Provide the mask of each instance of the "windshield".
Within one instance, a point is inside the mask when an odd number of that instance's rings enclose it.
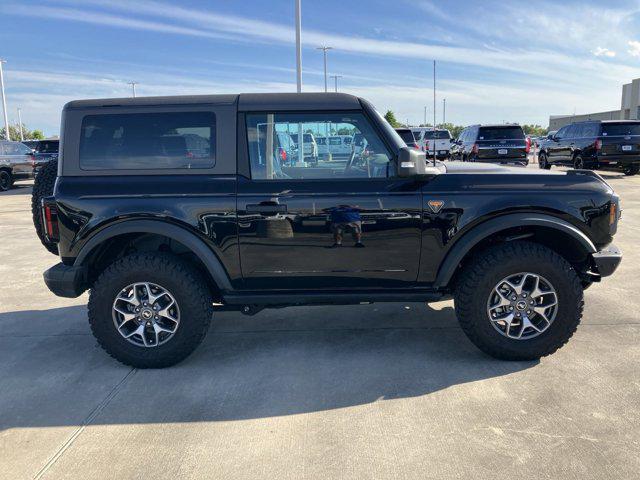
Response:
[[[602,123],[602,136],[619,136],[640,135],[640,122],[636,123],[627,122],[623,123]]]
[[[521,127],[517,126],[510,126],[506,127],[481,127],[479,131],[478,140],[505,140],[524,139],[524,133]]]
[[[412,144],[415,143],[415,139],[413,134],[410,130],[406,129],[397,129],[396,131],[400,137],[404,140],[404,142],[408,144]]]
[[[439,130],[437,131],[425,131],[425,135],[424,138],[427,139],[448,139],[452,138],[448,130]]]

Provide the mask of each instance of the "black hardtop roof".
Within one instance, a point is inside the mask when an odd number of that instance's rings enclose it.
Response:
[[[237,104],[240,111],[265,111],[274,109],[283,110],[330,110],[337,109],[352,110],[361,108],[359,98],[349,94],[339,93],[309,92],[311,93],[257,93],[235,94],[174,96],[139,97],[76,100],[67,103],[63,109],[82,109],[108,107],[163,106],[196,105],[228,105]]]

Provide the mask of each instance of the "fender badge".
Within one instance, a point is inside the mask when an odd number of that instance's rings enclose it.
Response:
[[[442,208],[444,204],[444,201],[440,200],[429,200],[427,203],[432,212],[437,214]]]

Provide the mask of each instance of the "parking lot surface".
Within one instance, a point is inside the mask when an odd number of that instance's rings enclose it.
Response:
[[[623,213],[616,242],[625,255],[617,273],[587,290],[583,323],[567,346],[538,362],[501,362],[479,353],[457,326],[452,302],[292,308],[264,311],[251,318],[237,313],[217,313],[205,343],[189,359],[174,368],[155,371],[136,370],[118,364],[98,347],[86,323],[86,294],[77,299],[58,299],[45,288],[41,272],[58,261],[40,245],[31,223],[28,182],[0,196],[0,478],[113,478],[354,479],[358,478],[637,479],[640,468],[640,299],[639,290],[640,178],[603,173],[621,197]]]

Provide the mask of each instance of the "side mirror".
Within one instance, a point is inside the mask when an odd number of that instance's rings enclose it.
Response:
[[[424,152],[408,147],[402,147],[399,151],[397,159],[397,166],[398,176],[404,178],[417,176],[426,174],[426,155]]]

